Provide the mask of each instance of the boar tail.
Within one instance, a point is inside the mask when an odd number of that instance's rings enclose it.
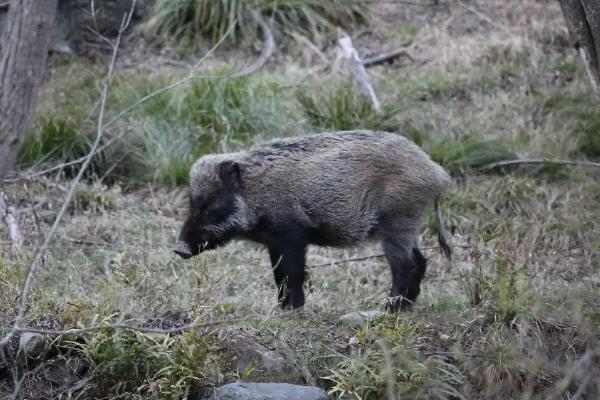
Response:
[[[444,231],[441,220],[439,208],[439,195],[435,200],[435,221],[437,233],[438,242],[442,250],[446,257],[450,260],[451,258],[452,252],[451,248],[446,239]]]

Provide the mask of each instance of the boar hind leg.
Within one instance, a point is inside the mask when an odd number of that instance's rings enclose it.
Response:
[[[305,302],[303,287],[305,276],[305,261],[306,245],[303,241],[289,240],[282,240],[277,244],[269,246],[269,253],[276,283],[278,290],[278,299],[279,303],[283,309],[290,309],[302,307]]]
[[[400,235],[392,237],[385,237],[383,243],[383,248],[391,269],[392,279],[392,287],[390,293],[390,299],[387,308],[393,312],[406,309],[410,307],[416,299],[420,292],[420,284],[426,269],[426,260],[423,256],[418,248],[416,238]]]

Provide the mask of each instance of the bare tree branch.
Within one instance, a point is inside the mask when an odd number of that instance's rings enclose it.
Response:
[[[493,163],[485,165],[479,168],[484,170],[495,169],[508,166],[522,165],[529,164],[543,164],[566,165],[571,165],[591,167],[600,167],[600,163],[596,162],[581,160],[567,160],[545,159],[517,159],[513,160],[506,160]]]
[[[33,281],[38,270],[43,263],[46,251],[53,236],[66,211],[69,206],[78,184],[96,152],[103,135],[105,127],[104,122],[104,117],[108,95],[108,91],[114,75],[114,69],[122,35],[129,24],[132,16],[136,0],[132,0],[132,5],[129,13],[124,15],[115,44],[113,46],[113,51],[104,83],[101,94],[101,100],[97,127],[96,138],[77,175],[72,183],[68,192],[50,230],[46,236],[44,242],[38,250],[29,268],[23,287],[21,294],[21,303],[11,331],[0,341],[0,348],[7,344],[12,337],[18,330],[27,310],[29,297],[33,285]]]

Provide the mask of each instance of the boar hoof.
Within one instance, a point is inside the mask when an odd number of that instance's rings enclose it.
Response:
[[[174,251],[174,253],[178,255],[184,259],[188,259],[192,257],[193,253],[191,248],[188,243],[183,242],[179,242],[177,246],[173,251]]]

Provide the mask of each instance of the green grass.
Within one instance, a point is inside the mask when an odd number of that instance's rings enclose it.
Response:
[[[370,101],[358,93],[356,88],[349,82],[339,84],[330,88],[327,92],[319,91],[315,88],[297,91],[297,99],[306,118],[311,126],[316,129],[332,130],[336,131],[356,129],[366,129],[395,131],[397,126],[394,120],[396,111],[393,106],[385,105],[379,113],[375,112]]]
[[[146,35],[154,37],[168,36],[189,46],[201,37],[207,38],[214,43],[222,37],[235,23],[235,27],[228,39],[233,42],[249,41],[255,39],[260,28],[258,17],[266,20],[273,19],[275,32],[278,37],[300,35],[315,39],[324,33],[333,33],[336,27],[351,28],[366,22],[370,17],[369,6],[365,2],[336,0],[324,2],[316,0],[220,0],[216,1],[208,0],[156,0],[152,6],[151,16],[142,28]]]
[[[573,94],[569,93],[555,92],[548,95],[544,100],[544,106],[543,111],[545,116],[557,119],[559,124],[565,124],[569,135],[577,142],[577,152],[590,158],[600,158],[600,111],[597,105],[597,101],[591,93],[581,94]]]
[[[85,343],[73,343],[72,345],[82,353],[93,372],[85,391],[87,396],[102,397],[122,396],[126,398],[143,399],[178,399],[200,393],[219,383],[220,379],[220,365],[223,361],[218,354],[215,338],[211,335],[191,333],[175,337],[153,337],[139,333],[118,334],[110,331],[104,332],[100,331],[89,336]]]
[[[512,158],[595,158],[599,115],[580,61],[568,44],[558,3],[513,0],[494,9],[494,23],[509,29],[498,29],[456,4],[422,8],[379,3],[372,7],[387,24],[371,26],[354,41],[363,56],[414,43],[413,62],[368,68],[367,72],[385,109],[377,115],[335,69],[318,74],[306,45],[282,40],[282,35],[312,35],[313,25],[293,23],[302,31],[282,29],[283,16],[275,16],[277,44],[286,48],[257,73],[243,79],[196,80],[147,101],[106,130],[107,139],[124,135],[95,160],[90,173],[77,189],[74,202],[54,238],[37,277],[25,323],[31,327],[66,329],[123,320],[130,325],[153,326],[251,316],[258,320],[217,325],[206,331],[165,337],[104,330],[81,336],[69,355],[87,360],[81,398],[192,398],[213,385],[256,378],[274,380],[253,364],[237,372],[225,350],[232,336],[242,333],[252,342],[284,355],[297,370],[340,399],[386,399],[390,380],[399,399],[520,399],[573,398],[588,374],[592,381],[584,396],[594,399],[598,385],[595,370],[573,370],[575,362],[600,343],[600,300],[597,282],[600,248],[600,186],[594,170],[574,167],[530,166],[483,173],[481,165]],[[371,320],[367,326],[353,329],[339,323],[339,316],[357,310],[383,310],[390,284],[390,270],[382,257],[309,270],[304,311],[283,316],[278,313],[275,287],[264,247],[240,241],[184,262],[170,251],[185,217],[187,172],[194,159],[209,152],[235,151],[269,138],[319,131],[358,128],[391,130],[408,136],[453,174],[454,183],[442,196],[441,211],[454,252],[451,264],[442,259],[436,246],[432,212],[420,241],[429,266],[413,311]],[[75,157],[94,134],[103,69],[73,58],[53,66],[41,100],[33,135],[23,150],[22,164],[40,170]],[[0,331],[6,332],[14,318],[29,260],[52,222],[69,182],[53,174],[30,182],[4,183],[8,203],[19,209],[19,223],[25,239],[22,257],[11,257],[8,232],[0,226]],[[149,60],[153,68],[119,66],[107,104],[107,120],[146,95],[182,77],[187,72],[164,65],[161,58]],[[230,25],[230,19],[220,18],[217,25],[193,26],[193,14],[182,16],[172,13],[170,25],[183,27],[178,40],[204,46]],[[381,253],[379,243],[349,249],[309,247],[306,264],[311,265]],[[243,55],[230,48],[208,60],[201,75],[226,75]],[[244,46],[260,35],[253,20],[241,20],[230,46]],[[23,397],[38,398],[44,394],[45,369],[25,377]],[[7,363],[0,362],[0,398],[14,383]],[[335,47],[310,36],[317,49],[333,61]],[[293,21],[309,17],[292,13],[278,2],[278,9]],[[521,17],[532,13],[544,23],[528,24]],[[165,8],[193,2],[161,2]],[[438,23],[452,16],[451,27]],[[269,18],[269,2],[262,14]],[[318,35],[331,30],[318,27]]]
[[[62,119],[54,117],[44,117],[36,123],[33,131],[26,138],[20,149],[19,156],[19,161],[22,165],[29,166],[39,162],[66,162],[74,160],[86,155],[91,147],[92,142],[88,136],[80,133],[76,123],[68,119]]]

